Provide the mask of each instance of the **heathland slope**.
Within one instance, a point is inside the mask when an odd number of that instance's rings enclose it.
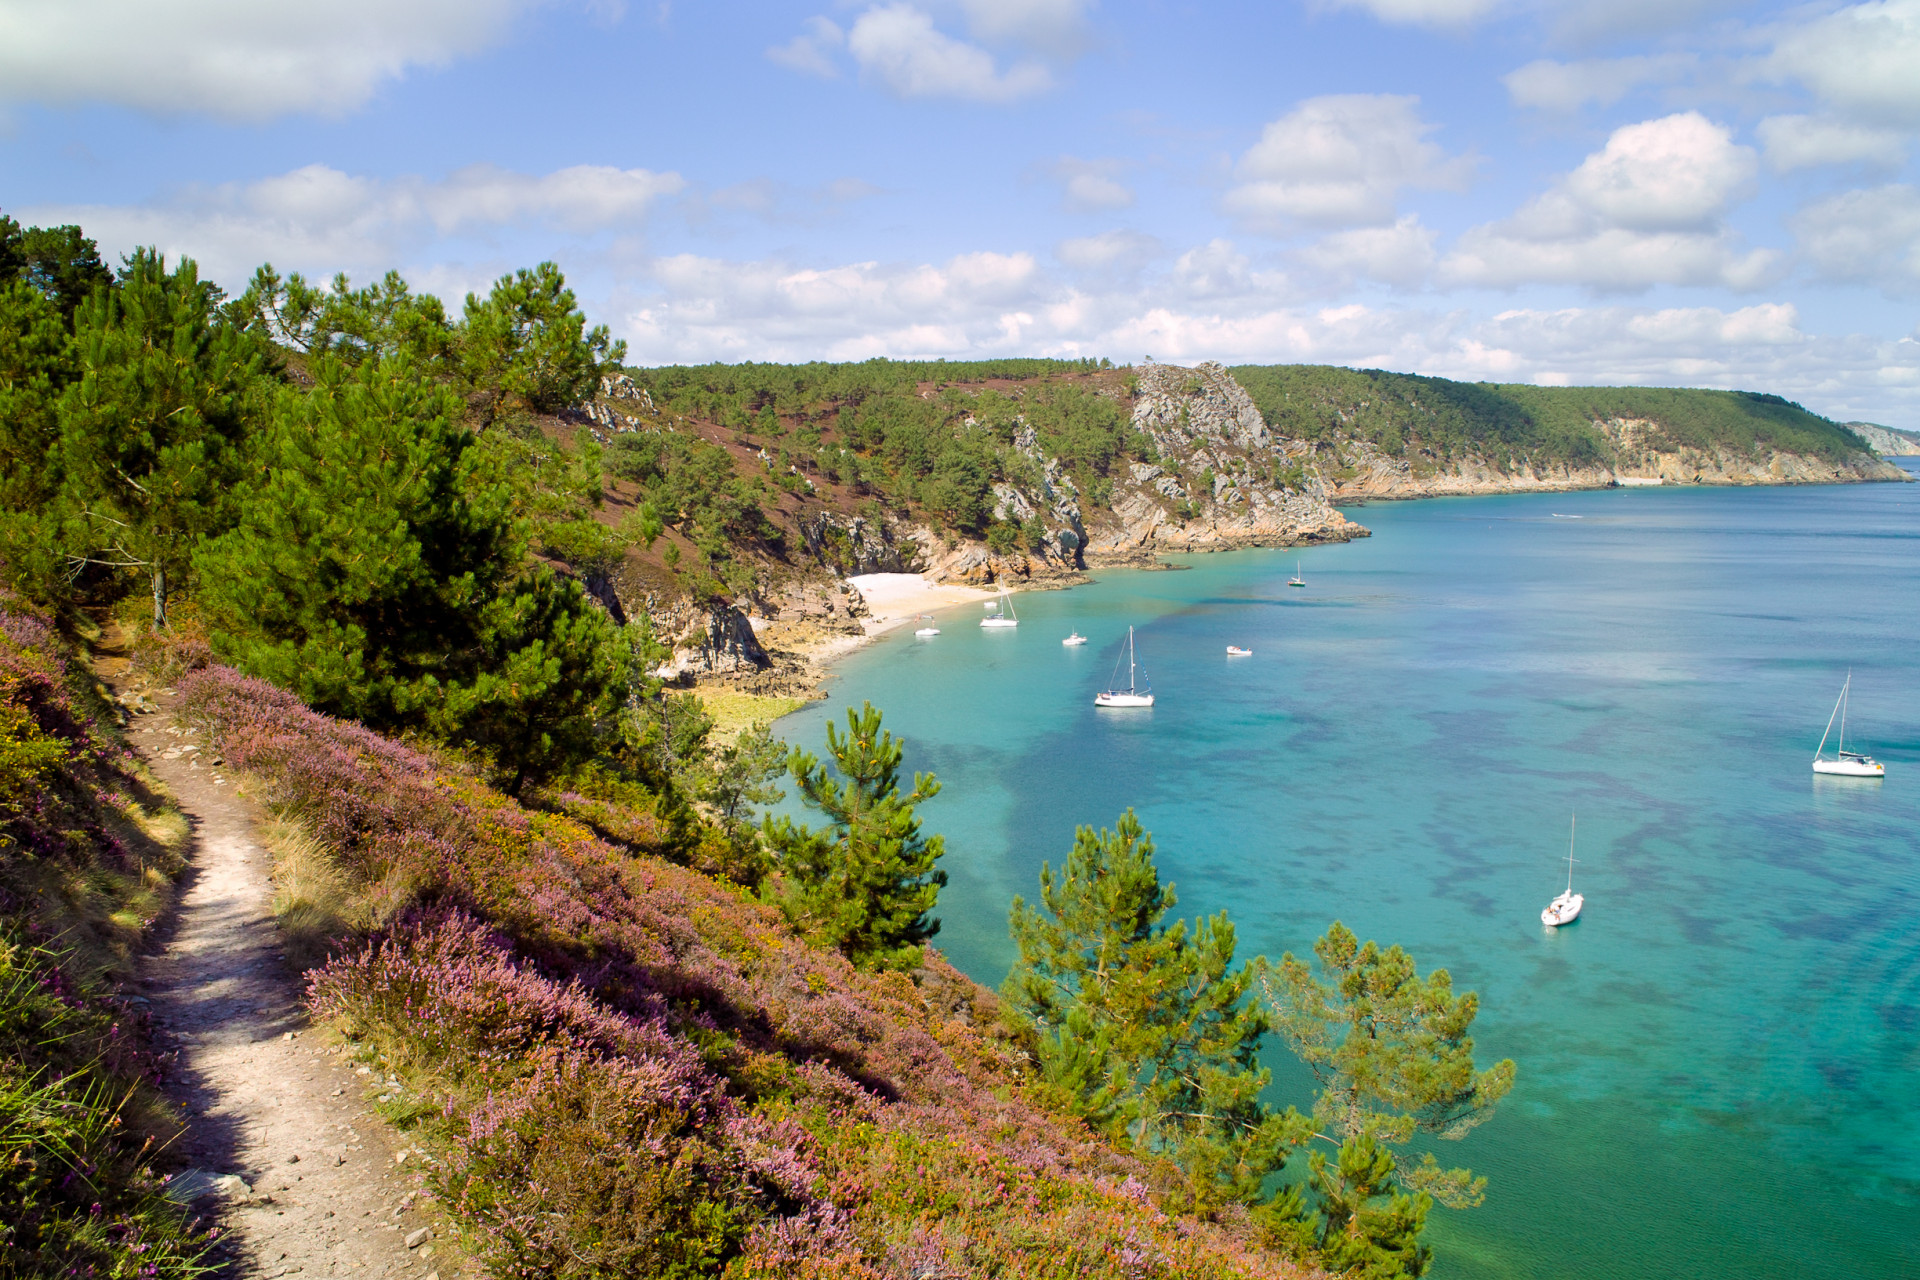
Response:
[[[810,945],[754,895],[657,855],[675,837],[656,813],[563,792],[527,808],[426,754],[310,711],[284,691],[210,666],[180,678],[180,718],[203,732],[249,789],[306,834],[307,886],[281,912],[325,933],[330,960],[310,974],[310,1005],[391,1070],[387,1114],[426,1155],[426,1185],[448,1209],[471,1256],[495,1275],[829,1276],[868,1280],[940,1275],[1278,1278],[1310,1273],[1261,1246],[1247,1213],[1229,1206],[1209,1221],[1156,1207],[1180,1199],[1181,1173],[1166,1159],[1122,1151],[1041,1102],[997,999],[930,954],[915,972],[862,972],[837,953]]]

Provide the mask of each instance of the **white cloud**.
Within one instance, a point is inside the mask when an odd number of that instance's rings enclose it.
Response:
[[[1070,57],[1081,52],[1091,40],[1087,12],[1093,7],[1092,0],[958,0],[974,36],[990,42],[1011,43],[1051,56]]]
[[[1590,104],[1611,105],[1642,84],[1672,81],[1694,66],[1695,59],[1688,55],[1666,54],[1561,62],[1544,59],[1528,63],[1501,78],[1513,102],[1518,106],[1569,113]]]
[[[534,225],[579,234],[636,228],[659,199],[679,192],[685,184],[678,174],[580,165],[537,177],[483,165],[461,169],[438,181],[410,175],[384,181],[356,176],[318,164],[254,182],[183,188],[165,201],[145,206],[44,206],[18,210],[21,217],[40,224],[79,223],[110,253],[123,253],[141,245],[156,245],[171,256],[188,255],[198,259],[211,277],[231,287],[244,283],[256,265],[271,260],[281,269],[316,273],[383,271],[435,238],[516,225]]]
[[[1755,130],[1765,146],[1767,164],[1778,173],[1825,165],[1863,164],[1881,168],[1895,168],[1904,162],[1908,150],[1905,138],[1897,131],[1855,124],[1826,116],[1782,115],[1762,119]]]
[[[1169,283],[1181,294],[1190,299],[1240,298],[1257,292],[1250,259],[1228,240],[1216,238],[1180,255],[1175,262]]]
[[[1398,25],[1417,25],[1435,27],[1463,26],[1488,15],[1499,6],[1500,0],[1328,0],[1333,8],[1361,8],[1383,22]]]
[[[1117,229],[1086,237],[1071,238],[1063,241],[1056,247],[1055,256],[1065,266],[1081,272],[1128,272],[1137,271],[1164,253],[1164,246],[1157,238],[1137,231]]]
[[[1910,185],[1898,184],[1844,192],[1809,206],[1791,220],[1804,253],[1820,276],[1839,282],[1879,284],[1888,294],[1910,296],[1920,291],[1920,192]]]
[[[1836,110],[1863,120],[1920,127],[1920,0],[1872,0],[1777,30],[1772,51],[1761,63],[1756,74],[1772,80],[1798,80]]]
[[[1064,155],[1050,166],[1053,177],[1062,184],[1064,206],[1072,212],[1100,212],[1130,207],[1135,201],[1134,192],[1115,176],[1124,167],[1123,162],[1109,159],[1090,160]]]
[[[1758,288],[1776,273],[1779,255],[1767,250],[1744,251],[1722,219],[1728,207],[1750,191],[1757,163],[1752,149],[1733,143],[1729,131],[1692,111],[1619,128],[1604,147],[1510,219],[1469,229],[1442,265],[1442,276],[1457,283],[1506,287],[1527,283],[1574,283],[1605,290],[1634,290],[1661,284],[1716,284],[1738,289]]]
[[[839,71],[831,54],[845,46],[846,36],[839,26],[825,17],[815,16],[807,19],[804,31],[784,45],[769,48],[765,53],[769,59],[788,68],[830,79],[838,77]]]
[[[513,18],[542,0],[334,0],[327,4],[265,3],[260,0],[0,0],[0,100],[54,104],[105,103],[164,113],[191,112],[256,121],[292,112],[341,113],[363,105],[381,86],[416,66],[439,66],[491,46],[503,36]]]
[[[1472,175],[1471,157],[1450,157],[1426,137],[1438,127],[1419,119],[1415,97],[1355,94],[1313,97],[1265,127],[1261,139],[1240,158],[1235,171],[1240,183],[1226,193],[1224,208],[1254,228],[1283,232],[1300,223],[1331,226],[1379,225],[1393,222],[1398,192],[1407,187],[1458,188]]]
[[[1211,240],[1165,261],[1161,246],[1126,231],[1059,245],[1065,277],[1021,254],[973,253],[935,264],[856,263],[826,268],[683,255],[639,264],[635,297],[616,326],[640,363],[927,356],[963,358],[1019,354],[1266,362],[1324,362],[1502,381],[1740,387],[1786,394],[1824,412],[1892,421],[1920,420],[1920,341],[1808,334],[1793,306],[1774,300],[1744,307],[1511,309],[1488,316],[1465,307],[1316,305],[1286,275],[1261,269],[1229,241]]]
[[[687,254],[656,260],[649,275],[662,292],[630,311],[622,325],[639,359],[671,360],[820,358],[861,359],[876,355],[907,357],[1021,348],[1039,298],[1037,264],[1030,255],[985,253],[960,255],[941,265],[889,265],[866,261],[827,269],[796,268],[775,262],[739,263]]]
[[[1307,262],[1339,278],[1366,277],[1409,289],[1426,281],[1438,258],[1435,249],[1436,232],[1422,224],[1417,215],[1407,213],[1390,226],[1351,229],[1332,233],[1305,249],[1301,255]]]
[[[1008,103],[1052,88],[1053,76],[1043,64],[1020,62],[1002,71],[988,51],[940,32],[929,14],[906,3],[870,7],[855,21],[847,37],[847,47],[865,75],[902,98],[955,98],[992,103]]]
[[[1750,187],[1756,170],[1753,150],[1733,143],[1730,131],[1695,112],[1687,112],[1616,129],[1603,150],[1590,156],[1563,182],[1564,189],[1575,201],[1615,224],[1636,229],[1695,228],[1711,222]]]

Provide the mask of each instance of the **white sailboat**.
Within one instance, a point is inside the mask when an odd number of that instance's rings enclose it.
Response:
[[[1541,913],[1542,923],[1549,927],[1557,927],[1570,923],[1578,917],[1584,905],[1584,895],[1574,893],[1572,889],[1573,866],[1576,860],[1573,855],[1576,819],[1570,819],[1569,872],[1567,890],[1554,899]]]
[[[1018,621],[1010,596],[1003,588],[998,601],[988,603],[990,608],[997,606],[997,610],[981,621],[981,627],[992,629],[1017,627]]]
[[[1850,670],[1816,753],[1812,766],[1814,773],[1854,777],[1880,778],[1884,776],[1884,766],[1866,754],[1846,750],[1844,744],[1851,675]],[[1837,717],[1840,729],[1835,759],[1829,760],[1823,758],[1825,744]]]
[[[1143,689],[1135,652],[1133,628],[1129,626],[1126,655],[1129,674],[1129,685],[1123,690],[1117,687],[1118,658],[1107,690],[1096,695],[1095,702],[1096,707],[1119,708],[1146,708],[1154,706],[1154,697],[1149,684]]]
[[[1302,575],[1300,562],[1296,560],[1296,573],[1289,581],[1288,586],[1295,588],[1304,588],[1306,584]]]
[[[1082,646],[1087,643],[1087,638],[1076,631],[1072,633],[1062,641],[1063,646],[1073,647]]]

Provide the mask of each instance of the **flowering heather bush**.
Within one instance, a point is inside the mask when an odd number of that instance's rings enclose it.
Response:
[[[286,693],[217,666],[180,678],[184,707],[275,806],[324,840],[374,903],[365,935],[345,940],[310,980],[315,1014],[345,1022],[422,1076],[438,1098],[445,1155],[439,1189],[473,1233],[475,1249],[499,1275],[817,1277],[871,1280],[953,1275],[1201,1278],[1298,1276],[1302,1271],[1255,1248],[1246,1221],[1204,1223],[1160,1214],[1145,1188],[1172,1182],[1170,1171],[1116,1150],[1033,1100],[993,998],[932,954],[918,973],[867,974],[794,936],[778,912],[738,887],[604,840],[566,814],[532,812],[412,749],[310,711]]]
[[[148,1163],[151,1145],[171,1132],[136,1015],[110,993],[177,857],[142,829],[144,790],[123,747],[89,711],[88,692],[52,627],[0,596],[0,1276],[193,1276],[201,1273],[207,1240],[162,1193],[162,1185]]]

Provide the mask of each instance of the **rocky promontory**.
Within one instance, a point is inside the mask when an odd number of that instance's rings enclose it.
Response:
[[[1152,443],[1153,460],[1132,462],[1115,484],[1107,507],[1090,524],[1084,555],[1089,565],[1141,563],[1163,553],[1347,541],[1370,533],[1331,506],[1332,493],[1301,443],[1274,436],[1246,392],[1221,365],[1209,362],[1190,369],[1148,362],[1136,371],[1131,422]]]

